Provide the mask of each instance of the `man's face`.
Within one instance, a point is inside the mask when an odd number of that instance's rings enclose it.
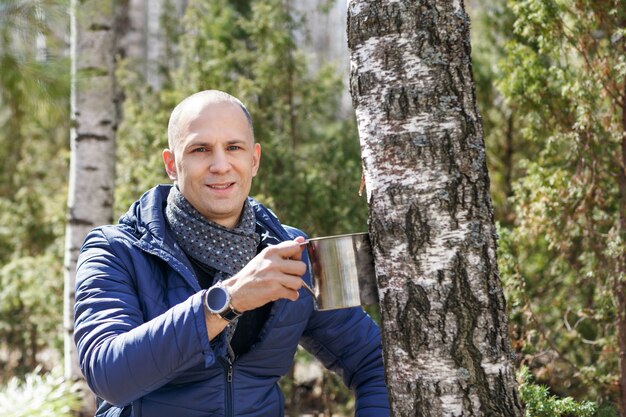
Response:
[[[245,200],[249,194],[253,177],[257,174],[261,152],[260,145],[254,143],[251,128],[243,111],[237,104],[225,101],[221,102],[190,104],[179,119],[179,136],[172,149],[163,150],[163,157],[168,175],[178,186],[183,196],[206,218],[223,226],[231,228],[237,225]]]

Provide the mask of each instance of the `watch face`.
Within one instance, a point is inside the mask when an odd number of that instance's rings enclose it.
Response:
[[[228,305],[229,299],[229,295],[225,289],[219,286],[215,286],[210,288],[207,293],[206,300],[207,306],[211,312],[216,313],[222,312]]]

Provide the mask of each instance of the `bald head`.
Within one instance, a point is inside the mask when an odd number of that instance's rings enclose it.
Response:
[[[175,107],[171,114],[168,125],[168,147],[173,150],[175,145],[179,141],[181,116],[188,111],[197,111],[203,109],[209,104],[222,103],[230,103],[235,104],[240,107],[248,122],[253,140],[254,136],[252,119],[247,109],[239,99],[225,92],[217,90],[206,90],[194,94],[186,98]]]

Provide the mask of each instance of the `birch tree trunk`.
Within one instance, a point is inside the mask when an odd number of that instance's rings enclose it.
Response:
[[[141,74],[146,78],[147,70],[147,46],[148,42],[147,29],[147,0],[125,0],[118,3],[118,18],[120,23],[116,41],[117,47],[122,57],[130,61],[131,63],[130,67]]]
[[[348,12],[348,42],[351,53],[351,89],[359,130],[370,214],[370,226],[381,304],[384,359],[393,416],[521,416],[521,406],[517,393],[511,349],[507,334],[505,303],[496,263],[496,239],[481,121],[477,110],[470,63],[469,21],[461,0],[350,0]]]
[[[115,85],[115,2],[111,0],[71,0],[71,74],[72,78],[71,105],[72,128],[71,133],[71,151],[65,255],[64,312],[65,342],[65,378],[80,379],[81,375],[73,339],[73,314],[76,259],[85,236],[93,227],[111,222],[115,172],[115,132],[117,125],[116,90]]]

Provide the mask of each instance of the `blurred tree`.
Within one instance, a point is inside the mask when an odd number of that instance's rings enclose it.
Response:
[[[494,201],[494,213],[496,221],[504,227],[511,227],[515,218],[515,209],[513,203],[513,185],[525,172],[520,161],[533,155],[538,151],[539,147],[536,143],[525,138],[521,133],[517,107],[515,102],[507,102],[495,83],[503,77],[502,68],[497,64],[506,57],[506,44],[516,38],[513,28],[515,17],[513,12],[507,5],[507,0],[477,0],[469,11],[472,24],[471,36],[472,42],[472,63],[477,99],[483,122],[488,165],[491,183],[490,187],[491,195]]]
[[[524,139],[537,151],[520,162],[526,174],[514,184],[515,223],[512,229],[503,233],[501,259],[504,275],[517,290],[511,293],[511,301],[520,307],[518,317],[524,329],[519,341],[526,355],[523,359],[542,382],[548,382],[555,392],[619,404],[620,416],[626,416],[626,257],[624,245],[626,234],[626,11],[621,0],[602,1],[522,0],[508,3],[515,17],[513,39],[506,45],[506,58],[500,62],[501,79],[497,87],[505,95],[508,105],[516,108],[517,122]]]
[[[62,79],[61,72],[64,68],[62,61],[48,59],[48,48],[42,40],[47,40],[51,51],[59,52],[59,40],[46,21],[45,17],[54,22],[58,21],[61,7],[64,2],[58,1],[19,1],[1,0],[0,6],[0,65],[3,69],[0,73],[0,98],[2,102],[2,110],[0,114],[6,138],[0,150],[0,159],[4,162],[0,168],[0,196],[9,196],[17,190],[19,178],[15,176],[26,141],[17,139],[23,134],[22,125],[26,124],[34,105],[45,105],[47,100],[54,100],[58,105],[60,93],[68,83],[58,83]]]
[[[66,177],[69,92],[69,66],[64,54],[63,34],[67,28],[65,1],[18,1],[0,0],[0,146],[0,296],[0,382],[13,375],[21,376],[35,368],[41,360],[39,356],[42,351],[60,347],[62,288],[62,272],[59,261],[62,255]]]
[[[422,415],[519,416],[522,411],[517,391],[505,316],[505,305],[496,262],[496,234],[491,203],[481,121],[476,106],[470,61],[469,22],[461,1],[383,2],[372,0],[351,0],[348,13],[348,39],[352,60],[351,87],[359,128],[370,212],[370,224],[381,303],[384,355],[392,412],[396,416]]]
[[[114,1],[88,1],[71,0],[71,57],[72,61],[71,120],[71,157],[70,162],[65,256],[64,311],[65,341],[65,377],[75,379],[82,378],[73,337],[74,296],[76,261],[85,236],[94,227],[112,222],[112,213],[115,172],[115,132],[117,128],[116,85],[115,79],[116,25]]]

